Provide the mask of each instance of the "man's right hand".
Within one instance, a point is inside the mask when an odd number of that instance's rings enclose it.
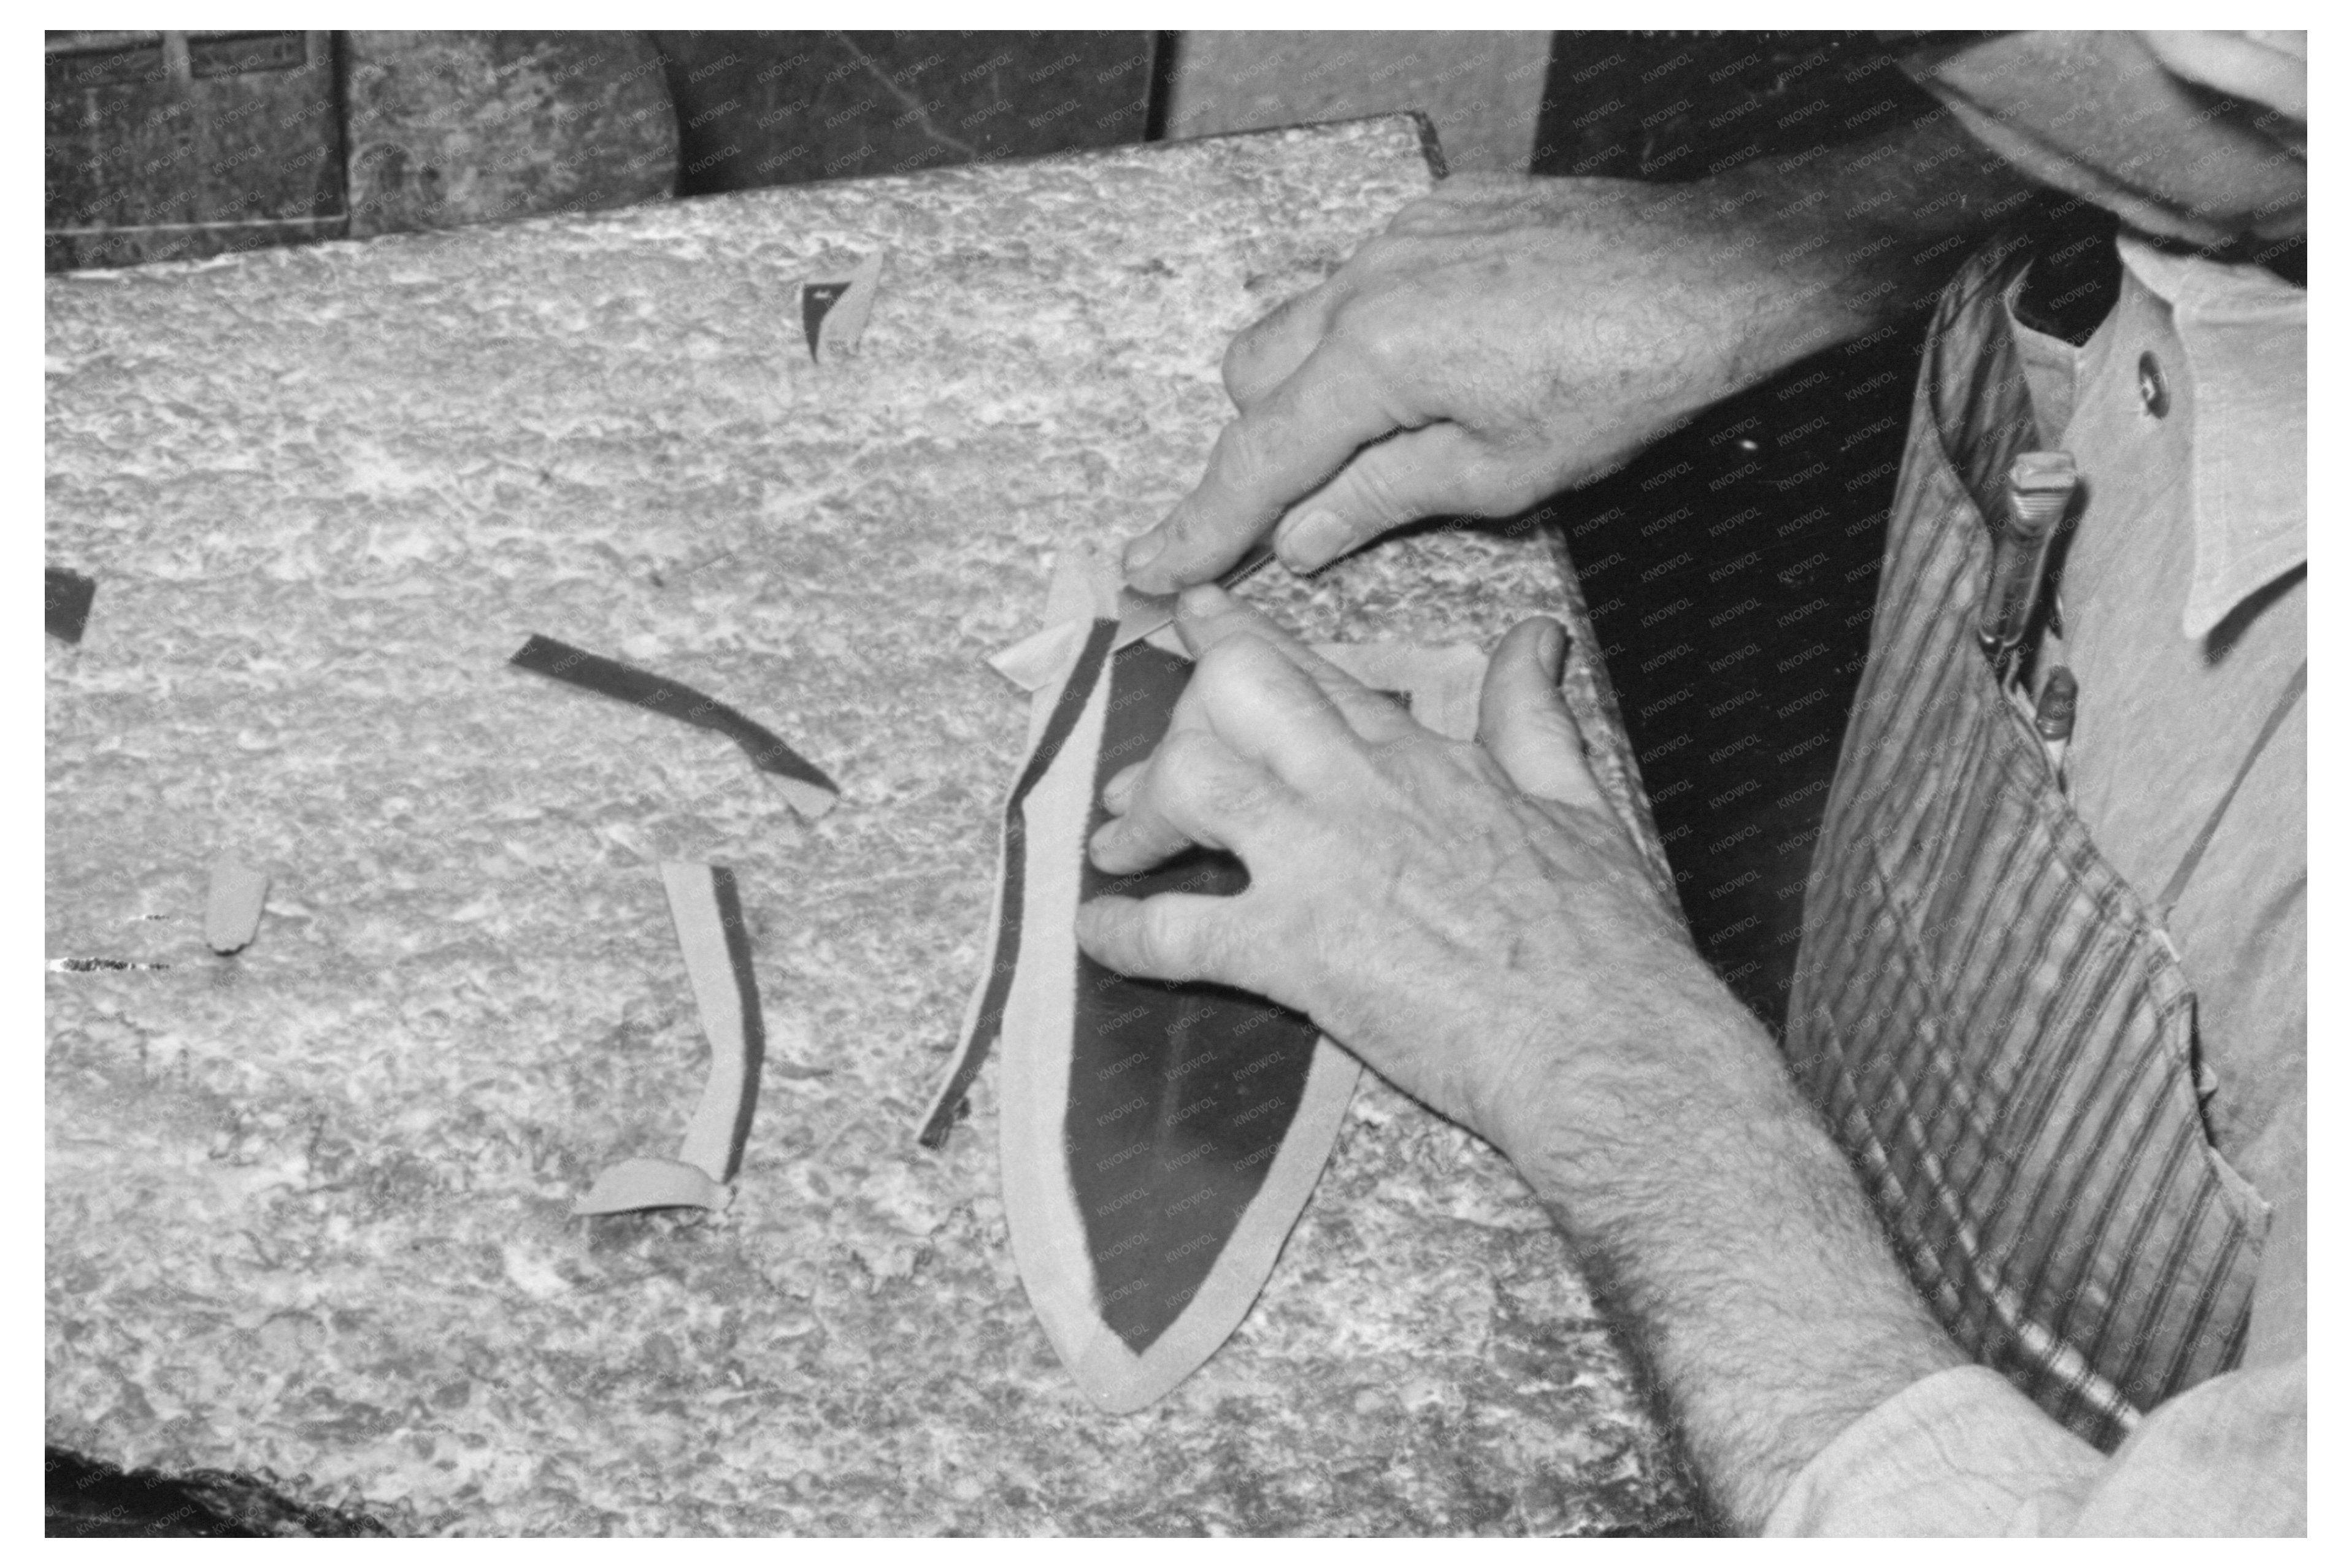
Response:
[[[1155,594],[1214,578],[1268,532],[1293,570],[1314,570],[1396,526],[1437,515],[1506,516],[1614,468],[1697,411],[1811,353],[1865,331],[1925,296],[1956,258],[1922,279],[1906,243],[1967,222],[1965,201],[1922,218],[1912,190],[1886,191],[1890,176],[1928,164],[1956,184],[1983,184],[1977,150],[1942,118],[1786,168],[1761,163],[1682,186],[1603,179],[1456,176],[1405,208],[1321,286],[1286,303],[1239,335],[1224,358],[1223,378],[1240,414],[1220,434],[1202,481],[1157,527],[1129,542],[1124,563],[1133,586]],[[1928,163],[1921,142],[1951,142],[1963,155]],[[1870,160],[1881,145],[1903,155]]]

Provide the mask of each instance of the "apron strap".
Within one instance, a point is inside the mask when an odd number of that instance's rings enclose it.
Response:
[[[2157,903],[2160,918],[2168,921],[2170,913],[2205,855],[2237,793],[2305,691],[2307,682],[2307,659],[2295,671],[2276,702],[2233,777],[2188,848]]]

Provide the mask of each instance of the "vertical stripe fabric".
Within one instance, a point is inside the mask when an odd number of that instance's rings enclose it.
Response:
[[[2194,999],[2152,909],[2100,856],[2054,782],[2031,726],[2002,694],[1971,630],[1990,554],[1990,518],[2011,458],[2034,445],[2030,406],[2000,306],[2000,287],[2016,274],[2014,247],[1993,247],[1969,264],[1945,295],[1921,374],[1866,666],[1810,880],[1787,1038],[1791,1064],[1859,1170],[1913,1278],[1962,1346],[2084,1437],[2111,1450],[2147,1407],[2235,1363],[2242,1351],[2264,1217],[2257,1201],[2218,1173],[2192,1083]]]

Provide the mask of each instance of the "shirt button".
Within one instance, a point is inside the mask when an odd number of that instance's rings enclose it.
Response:
[[[2137,361],[2137,380],[2139,395],[2146,412],[2158,418],[2163,417],[2168,410],[2169,403],[2168,392],[2159,363],[2152,353],[2144,352]]]

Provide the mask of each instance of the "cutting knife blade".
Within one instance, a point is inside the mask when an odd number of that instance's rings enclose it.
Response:
[[[1122,585],[1119,594],[1119,626],[1112,646],[1115,652],[1148,637],[1174,622],[1181,592],[1149,595]],[[1219,587],[1230,589],[1249,578],[1275,557],[1271,542],[1261,542],[1255,546],[1217,581]]]

